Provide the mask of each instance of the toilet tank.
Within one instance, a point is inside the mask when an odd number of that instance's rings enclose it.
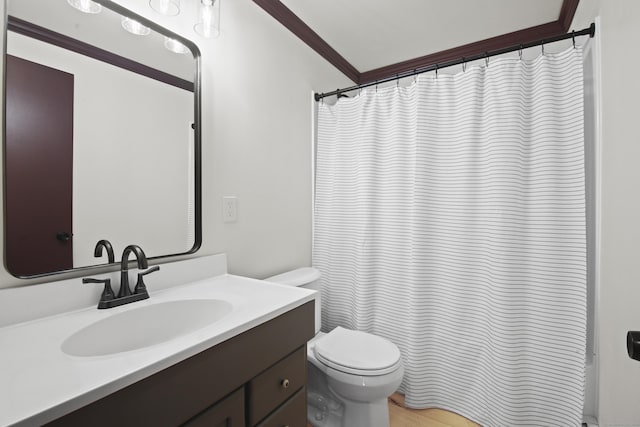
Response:
[[[321,327],[321,305],[320,292],[318,280],[320,278],[321,274],[319,270],[312,267],[303,267],[266,278],[264,280],[284,285],[293,286],[299,286],[304,288],[319,291],[315,296],[315,332],[318,333]]]

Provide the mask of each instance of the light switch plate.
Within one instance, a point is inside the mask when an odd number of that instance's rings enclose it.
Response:
[[[233,222],[237,221],[237,196],[223,196],[223,222]]]

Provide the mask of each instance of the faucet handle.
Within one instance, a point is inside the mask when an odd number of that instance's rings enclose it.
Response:
[[[139,273],[138,273],[137,277],[138,276],[136,285],[134,289],[134,294],[142,294],[147,293],[146,287],[143,280],[143,276],[147,275],[156,271],[160,271],[160,266],[154,266],[143,272]]]
[[[105,279],[83,278],[82,281],[84,284],[89,283],[104,283],[104,289],[101,295],[99,303],[98,308],[108,308],[105,302],[115,299],[115,295],[111,287],[111,281],[109,278]]]

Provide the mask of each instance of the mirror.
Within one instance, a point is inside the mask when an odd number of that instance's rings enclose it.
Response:
[[[107,257],[94,258],[94,247],[99,240],[108,239],[114,247],[117,263],[122,250],[129,244],[138,244],[150,259],[196,252],[201,242],[200,204],[200,53],[193,43],[107,0],[95,1],[102,6],[100,13],[84,13],[70,6],[67,0],[6,0],[8,23],[6,37],[4,168],[5,216],[5,267],[16,277],[34,277],[80,269],[107,263]],[[136,35],[123,30],[123,16],[135,20],[134,25],[150,28],[148,35]],[[165,42],[185,48],[186,53],[175,53],[165,48]]]

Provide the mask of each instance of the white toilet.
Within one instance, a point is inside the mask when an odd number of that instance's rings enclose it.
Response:
[[[328,333],[320,332],[320,294],[316,298],[316,316],[315,325],[316,335],[308,344],[308,420],[315,427],[389,427],[388,398],[400,385],[404,373],[399,350],[396,345],[384,338],[367,333],[338,327]],[[321,275],[318,269],[307,267],[270,277],[265,280],[286,285],[299,286],[319,291],[317,281]]]

